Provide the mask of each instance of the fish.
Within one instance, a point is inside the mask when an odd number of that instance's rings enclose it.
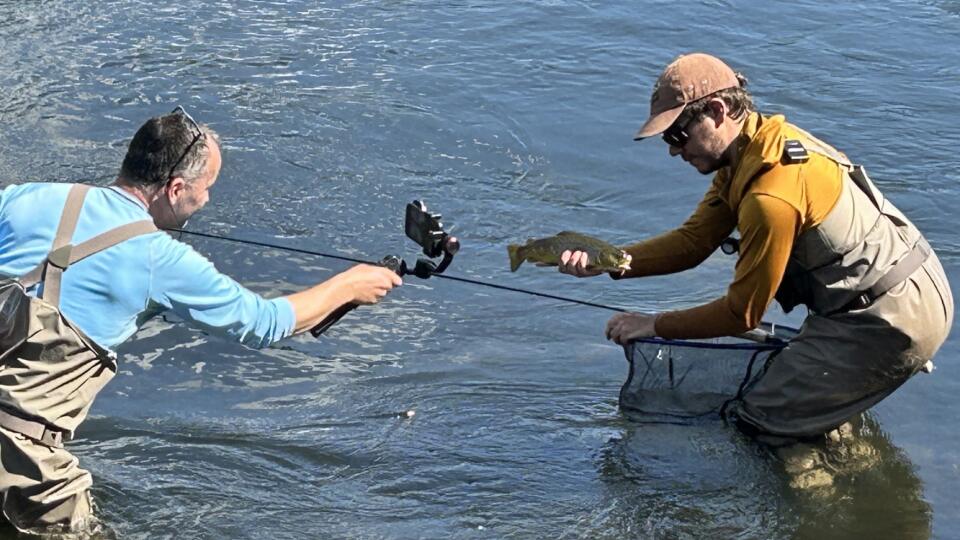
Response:
[[[528,261],[548,265],[559,265],[561,256],[564,251],[583,251],[587,253],[590,261],[589,268],[607,271],[630,270],[630,256],[620,249],[602,240],[579,233],[570,231],[563,231],[554,236],[538,239],[529,239],[525,245],[511,244],[507,246],[511,270],[515,272],[524,261]]]

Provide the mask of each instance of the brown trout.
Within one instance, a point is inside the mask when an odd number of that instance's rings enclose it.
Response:
[[[512,271],[516,271],[525,260],[531,262],[549,265],[559,265],[561,254],[565,251],[583,251],[587,253],[590,261],[590,268],[606,271],[629,270],[630,257],[620,249],[602,240],[578,233],[569,231],[563,231],[554,236],[540,239],[529,239],[525,245],[512,244],[507,247]]]

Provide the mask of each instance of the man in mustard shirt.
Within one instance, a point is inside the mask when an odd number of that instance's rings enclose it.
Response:
[[[653,88],[650,117],[635,136],[638,140],[661,134],[672,156],[679,156],[702,174],[713,174],[713,181],[693,214],[677,229],[624,248],[632,256],[631,269],[614,279],[666,274],[692,268],[706,259],[736,228],[741,236],[734,278],[723,297],[692,308],[655,314],[627,313],[612,317],[606,326],[607,337],[621,344],[642,336],[687,339],[735,335],[756,328],[773,298],[787,311],[803,303],[809,312],[799,333],[747,389],[731,410],[739,425],[752,432],[795,439],[817,437],[832,430],[889,395],[927,363],[943,343],[953,322],[953,299],[941,264],[917,228],[876,189],[863,170],[840,152],[777,116],[765,116],[756,112],[744,78],[714,56],[698,53],[680,56],[665,69]],[[584,252],[565,252],[559,271],[581,277],[597,275]]]

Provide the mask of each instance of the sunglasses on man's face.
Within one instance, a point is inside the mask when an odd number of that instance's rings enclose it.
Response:
[[[670,146],[678,148],[683,148],[690,138],[687,129],[697,115],[688,115],[682,114],[675,122],[662,133],[662,139]]]
[[[167,179],[173,178],[175,170],[186,157],[192,148],[200,139],[205,137],[205,134],[198,123],[188,114],[182,106],[178,106],[170,113],[182,115],[196,132],[196,133],[191,141],[183,151],[179,158],[171,168]]]

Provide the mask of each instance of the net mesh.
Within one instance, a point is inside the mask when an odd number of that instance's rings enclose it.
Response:
[[[796,334],[796,330],[764,323],[759,330],[768,337],[767,342],[759,342],[739,337],[729,337],[706,340],[669,340],[650,338],[637,340],[624,348],[629,367],[628,378],[620,390],[619,403],[622,410],[647,416],[671,418],[695,418],[719,413],[726,402],[735,398],[744,385],[760,372],[768,359],[785,346],[787,340]]]

